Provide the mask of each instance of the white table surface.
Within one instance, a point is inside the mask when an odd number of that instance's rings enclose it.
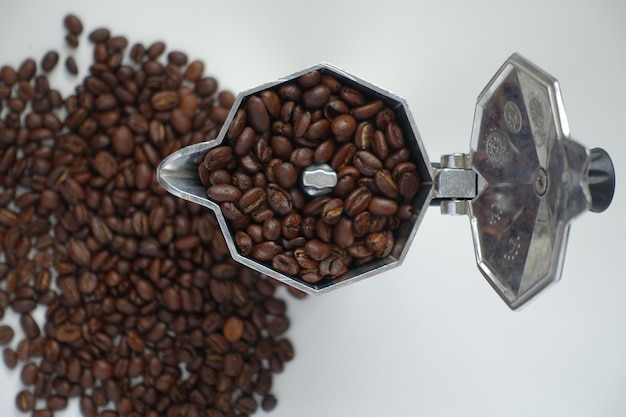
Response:
[[[103,25],[136,41],[165,40],[170,48],[181,49],[206,62],[206,70],[217,77],[224,88],[240,91],[325,60],[404,97],[410,105],[431,161],[437,161],[442,153],[467,152],[476,97],[505,59],[516,50],[560,80],[572,136],[588,147],[603,147],[612,155],[619,179],[613,204],[604,214],[587,213],[573,221],[562,280],[521,311],[511,313],[477,270],[467,217],[442,217],[435,207],[429,209],[404,264],[395,270],[320,297],[289,301],[290,331],[298,355],[274,381],[274,391],[280,402],[273,417],[366,416],[496,416],[597,416],[616,417],[626,415],[626,277],[626,221],[621,213],[626,204],[622,176],[626,160],[626,82],[626,3],[620,0],[524,1],[297,1],[27,1],[0,0],[0,63],[18,65],[27,55],[39,59],[47,49],[57,49],[66,57],[61,19],[68,11],[80,15],[87,31]],[[24,415],[13,409],[19,373],[0,368],[0,404],[5,417]],[[53,83],[71,87],[64,70],[57,70]],[[91,50],[83,34],[79,67]],[[76,405],[61,415],[79,416]]]

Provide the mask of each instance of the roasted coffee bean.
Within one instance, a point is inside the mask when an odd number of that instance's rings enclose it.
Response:
[[[305,88],[309,88],[314,86],[320,83],[321,79],[321,74],[319,71],[315,70],[300,76],[297,81],[299,85]]]
[[[341,248],[347,248],[353,245],[354,241],[354,234],[351,220],[343,216],[338,223],[334,226],[333,231],[333,240],[336,245]]]
[[[315,231],[319,239],[325,242],[330,242],[332,238],[332,226],[327,223],[322,220],[324,219],[318,219],[316,223]]]
[[[204,71],[204,63],[201,61],[194,61],[189,64],[184,74],[184,77],[192,81],[197,81],[202,78]]]
[[[299,272],[299,266],[296,260],[292,257],[288,255],[282,253],[275,256],[272,260],[272,267],[276,270],[282,273],[289,275],[296,276]]]
[[[357,150],[354,144],[350,143],[346,143],[338,148],[334,156],[331,161],[331,165],[334,170],[338,171],[345,166],[351,162]]]
[[[332,133],[337,136],[344,138],[348,138],[353,135],[357,127],[355,118],[349,114],[342,114],[334,118],[330,126]]]
[[[300,115],[295,123],[294,128],[294,134],[296,138],[300,138],[304,136],[311,123],[311,119],[312,117],[310,111],[305,111]]]
[[[349,105],[354,107],[361,106],[365,104],[365,99],[362,94],[358,91],[352,88],[347,87],[343,87],[340,91],[340,95],[341,99]]]
[[[271,160],[273,151],[265,139],[261,138],[262,139],[257,139],[253,145],[253,153],[257,160],[261,163],[266,163]]]
[[[378,189],[383,194],[387,197],[395,199],[398,195],[398,185],[389,171],[385,169],[383,169],[376,172],[374,176],[375,183]],[[408,198],[412,198],[415,194],[414,195]]]
[[[29,58],[24,60],[17,70],[17,80],[26,81],[30,81],[34,76],[36,72],[37,68],[36,62],[31,58]]]
[[[56,66],[58,62],[59,58],[58,52],[54,51],[48,51],[44,56],[41,63],[41,67],[44,71],[49,72],[53,70]]]
[[[4,65],[0,70],[0,79],[4,84],[8,86],[12,86],[17,82],[18,78],[17,72],[12,68],[12,67]]]
[[[293,256],[296,261],[301,268],[305,271],[317,270],[319,263],[311,258],[307,253],[303,247],[299,247],[293,252]]]
[[[389,147],[387,141],[383,132],[379,130],[376,130],[373,135],[372,140],[372,145],[374,153],[377,156],[382,160],[384,160],[388,157],[389,153]]]
[[[282,252],[282,247],[276,243],[269,241],[258,243],[252,248],[251,255],[254,259],[261,261],[269,261],[273,259],[277,255]]]
[[[325,163],[329,161],[334,154],[336,146],[335,141],[331,139],[328,139],[320,144],[315,150],[313,157],[315,163]]]
[[[21,380],[23,384],[27,386],[34,385],[37,378],[38,372],[38,368],[36,364],[32,363],[28,363],[22,368],[21,375]]]
[[[355,154],[353,164],[359,171],[362,175],[370,177],[383,168],[383,163],[371,153],[367,151],[359,151]]]
[[[367,122],[362,122],[357,126],[355,134],[355,144],[359,150],[367,150],[371,148],[374,142],[375,132],[375,128],[371,123]],[[383,138],[384,141],[384,135]]]
[[[80,19],[76,16],[72,14],[69,14],[65,16],[64,21],[64,25],[70,33],[71,33],[75,35],[80,35],[83,31],[83,25]]]
[[[268,111],[262,99],[256,96],[251,96],[248,100],[246,108],[247,118],[251,126],[255,131],[259,133],[263,133],[269,131],[270,125],[270,120],[269,116]]]
[[[47,398],[46,401],[46,405],[49,410],[61,410],[66,408],[67,407],[67,403],[68,401],[66,397],[64,397],[56,395],[57,396],[52,396]]]
[[[243,193],[242,193],[238,203],[240,210],[244,213],[250,213],[256,210],[263,204],[264,204],[267,198],[267,194],[265,190],[259,187],[255,187],[250,189]]]
[[[362,120],[369,119],[375,116],[382,108],[384,104],[382,100],[374,100],[370,102],[362,105],[351,110],[351,114],[358,120]]]
[[[315,284],[321,281],[324,277],[319,271],[318,269],[305,269],[301,270],[301,279],[308,283],[313,284]]]
[[[372,197],[371,191],[368,188],[361,186],[350,193],[346,198],[344,205],[344,210],[347,215],[352,217],[357,215],[367,209],[370,204]]]
[[[291,142],[287,137],[280,135],[275,135],[271,137],[270,143],[273,150],[274,156],[283,160],[283,161],[288,160],[290,156],[293,151],[293,146]]]
[[[94,361],[91,367],[91,370],[95,378],[101,381],[106,381],[113,377],[113,370],[112,366],[109,362],[104,359],[99,359]]]
[[[240,190],[236,187],[229,184],[219,184],[211,186],[207,190],[207,195],[213,200],[220,202],[231,202],[240,200],[242,198],[242,194]]]
[[[261,403],[261,408],[266,412],[272,411],[276,406],[277,405],[277,401],[276,397],[270,394],[265,396],[264,396]],[[88,417],[90,416],[85,416]]]
[[[5,365],[10,369],[14,369],[16,367],[18,358],[16,353],[13,349],[9,348],[4,348],[3,353],[3,357]]]
[[[330,200],[323,205],[321,211],[321,218],[323,222],[329,225],[334,225],[338,223],[343,213],[344,209],[344,202],[338,198]]]
[[[316,261],[320,261],[326,258],[330,255],[332,249],[330,244],[321,241],[316,239],[312,239],[305,244],[304,249],[307,255],[312,259]]]
[[[82,396],[80,400],[80,410],[84,417],[98,417],[97,407],[93,399],[87,396]]]
[[[361,259],[365,258],[372,257],[372,250],[363,242],[357,242],[352,246],[347,249],[348,254],[354,258]]]
[[[340,115],[349,113],[350,109],[342,100],[336,99],[331,98],[324,106],[324,115],[328,120],[333,121],[334,118]]]
[[[381,216],[391,216],[395,214],[398,209],[398,205],[396,201],[388,198],[376,197],[372,197],[368,207],[370,212],[374,215]]]
[[[263,222],[263,237],[268,240],[276,241],[280,237],[281,233],[281,221],[274,217],[268,219]]]
[[[219,146],[210,150],[206,155],[203,162],[204,166],[210,171],[222,169],[228,166],[234,160],[232,155],[233,151],[232,148],[225,146]]]
[[[79,327],[74,324],[67,323],[59,326],[56,330],[56,340],[63,343],[71,343],[77,341],[81,336],[81,331]]]
[[[66,44],[71,48],[77,48],[79,43],[77,35],[70,33],[65,36],[65,37]]]
[[[279,166],[276,172],[276,181],[280,186],[286,190],[293,189],[296,185],[298,181],[298,172],[295,164],[288,162],[282,162]],[[307,155],[300,155],[299,157],[309,158]]]
[[[256,139],[256,134],[253,128],[248,126],[244,128],[240,135],[235,139],[235,144],[233,149],[235,154],[241,156],[247,155],[251,151]]]
[[[234,316],[230,316],[225,322],[223,328],[223,332],[225,339],[232,343],[237,342],[242,337],[244,330],[244,325],[243,321],[238,318]]]
[[[280,166],[282,162],[279,158],[274,158],[268,162],[266,166],[264,174],[265,174],[265,178],[271,183],[275,183],[276,181],[277,175],[277,171]]]
[[[9,344],[12,340],[14,336],[14,332],[12,328],[6,325],[1,325],[0,328],[0,346],[3,346]]]
[[[127,157],[133,154],[135,147],[133,137],[133,133],[128,126],[123,125],[113,129],[111,137],[111,141],[113,149],[118,156],[123,157]]]
[[[302,219],[301,230],[302,234],[305,238],[310,239],[314,237],[315,236],[316,222],[315,217],[309,216],[306,217]]]
[[[27,412],[33,410],[36,404],[36,400],[34,395],[31,391],[23,390],[16,396],[16,405],[18,409],[23,412]]]
[[[105,42],[109,39],[111,34],[109,29],[105,28],[98,28],[90,32],[88,37],[91,42],[96,43],[101,43]]]
[[[20,324],[27,338],[34,339],[40,336],[41,332],[39,326],[30,314],[23,314],[20,319]]]
[[[391,171],[400,163],[408,161],[410,157],[410,151],[406,148],[402,148],[389,156],[389,157],[385,159],[384,164],[385,168]]]
[[[171,51],[167,54],[167,58],[168,62],[177,66],[183,66],[187,64],[188,60],[188,58],[186,54],[182,52],[178,51]]]
[[[313,161],[313,151],[308,148],[298,148],[293,151],[290,157],[290,161],[295,167],[300,168],[306,167],[311,165]]]
[[[218,86],[216,79],[212,77],[204,77],[197,81],[195,88],[195,92],[201,97],[210,96],[216,91]],[[222,122],[224,121],[221,117],[220,120]]]
[[[287,83],[282,85],[279,89],[278,93],[280,97],[287,101],[292,101],[296,102],[301,100],[302,94],[302,90],[297,84],[293,83]]]
[[[302,100],[305,107],[309,109],[315,109],[322,108],[326,103],[330,97],[331,93],[330,88],[324,84],[319,84],[305,91],[302,97]]]
[[[261,92],[259,96],[263,102],[270,116],[275,119],[279,118],[281,114],[281,104],[280,99],[277,93],[273,91],[269,90],[264,90],[266,91]]]
[[[112,51],[120,51],[124,49],[128,46],[128,39],[122,36],[115,36],[108,39],[107,38],[106,44],[107,48]]]
[[[286,215],[290,212],[292,208],[292,204],[290,196],[284,189],[279,186],[275,184],[270,184],[267,189],[266,194],[267,202],[271,208],[277,215],[282,216]]]
[[[293,212],[285,216],[282,222],[282,234],[285,238],[289,240],[294,239],[299,235],[302,222],[302,218],[300,214]]]
[[[77,240],[72,240],[68,246],[67,252],[70,257],[77,265],[81,266],[85,266],[89,265],[91,259],[91,255],[88,249],[83,241]]]
[[[76,63],[73,57],[72,58],[71,56],[67,58],[65,62],[65,66],[69,73],[73,75],[77,75],[78,73],[78,68]]]
[[[327,133],[330,128],[330,124],[327,120],[322,118],[322,119],[312,122],[304,133],[304,137],[313,141],[317,141],[326,137]]]
[[[156,59],[160,56],[162,55],[166,48],[166,47],[165,43],[161,41],[159,41],[152,43],[146,50],[147,55],[151,59]]]
[[[235,409],[242,414],[247,415],[254,413],[257,409],[257,404],[255,399],[251,396],[242,396],[237,399],[235,405]]]
[[[419,180],[416,174],[412,172],[406,172],[402,173],[398,179],[398,188],[399,192],[403,197],[408,198],[412,198],[416,195],[419,190],[420,184]]]
[[[157,111],[166,111],[171,110],[175,108],[179,105],[180,99],[179,95],[174,91],[165,90],[153,94],[150,100],[153,109]]]
[[[402,131],[397,123],[389,123],[386,128],[386,134],[387,142],[391,148],[396,149],[401,149],[404,145],[404,139]]]
[[[371,225],[371,214],[368,210],[360,213],[353,218],[353,226],[354,232],[356,236],[362,236],[366,234],[370,231]]]

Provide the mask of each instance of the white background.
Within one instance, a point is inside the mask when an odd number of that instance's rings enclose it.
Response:
[[[410,105],[431,161],[446,153],[468,151],[475,99],[505,59],[516,50],[559,79],[573,137],[588,147],[602,146],[610,152],[617,168],[618,182],[614,204],[603,214],[586,213],[573,222],[562,280],[520,312],[510,312],[476,269],[467,217],[442,217],[434,207],[429,209],[404,264],[395,270],[321,297],[290,301],[290,331],[298,355],[274,381],[279,404],[271,416],[484,416],[626,416],[626,277],[626,221],[622,213],[626,204],[622,176],[626,160],[624,125],[626,118],[626,4],[621,0],[555,1],[522,0],[514,1],[263,1],[100,1],[0,1],[0,63],[18,65],[27,55],[38,59],[51,47],[67,56],[61,19],[68,11],[80,15],[88,31],[102,24],[134,41],[166,40],[169,48],[181,49],[206,62],[207,71],[219,78],[223,87],[237,92],[325,60],[404,97]],[[19,375],[0,367],[0,404],[3,416],[19,416],[13,405]],[[84,34],[78,60],[80,66],[91,50]],[[58,67],[53,82],[70,84],[64,70]],[[79,415],[76,406],[64,415]]]

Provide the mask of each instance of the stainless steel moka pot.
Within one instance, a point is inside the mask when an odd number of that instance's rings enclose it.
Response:
[[[379,87],[326,63],[314,66],[239,94],[217,139],[184,148],[167,157],[158,167],[157,178],[161,185],[173,195],[209,208],[214,212],[233,259],[250,268],[310,294],[320,294],[383,272],[400,265],[406,256],[427,208],[431,205],[439,205],[442,214],[469,216],[478,269],[511,309],[517,309],[560,278],[571,219],[586,211],[602,212],[611,204],[615,185],[614,169],[609,155],[602,149],[588,149],[571,139],[558,81],[518,54],[513,54],[498,71],[478,97],[471,137],[469,152],[443,155],[439,163],[431,163],[405,100]],[[249,96],[267,89],[274,89],[314,70],[331,75],[346,85],[383,100],[387,106],[393,108],[422,182],[420,190],[412,200],[413,216],[397,230],[394,246],[388,256],[351,269],[336,279],[312,284],[274,270],[271,266],[240,254],[233,240],[233,234],[218,204],[207,197],[207,191],[199,180],[198,167],[208,150],[222,144],[235,114]],[[334,173],[312,166],[300,183],[300,187],[312,190],[333,186],[328,180]]]

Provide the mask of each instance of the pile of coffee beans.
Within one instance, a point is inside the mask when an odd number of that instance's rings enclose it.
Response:
[[[220,205],[233,233],[233,238],[241,254],[266,263],[277,271],[296,277],[310,284],[339,277],[351,268],[389,255],[394,246],[396,230],[412,217],[412,201],[420,189],[420,178],[394,111],[382,99],[366,89],[348,86],[326,69],[314,71],[247,97],[235,114],[223,144],[210,150],[199,167],[199,175],[209,197]],[[336,185],[325,194],[307,193],[300,180],[304,169],[320,165],[337,175]]]
[[[54,70],[61,56],[53,50],[45,54],[39,64],[30,57],[15,69],[7,64],[0,69],[0,345],[7,368],[20,367],[24,389],[16,396],[16,407],[37,417],[51,417],[75,397],[84,417],[145,416],[227,417],[251,415],[260,405],[265,411],[274,408],[277,400],[271,393],[272,379],[294,355],[292,344],[283,336],[289,325],[285,302],[275,296],[275,283],[233,262],[212,212],[169,195],[155,180],[155,169],[163,158],[183,146],[215,138],[235,98],[230,92],[218,92],[217,79],[204,75],[204,64],[179,51],[166,52],[165,42],[131,45],[126,37],[112,35],[107,28],[98,28],[87,35],[94,47],[92,64],[69,98],[51,86],[46,74]],[[68,45],[77,47],[84,27],[78,17],[69,15],[65,20]],[[19,314],[20,332],[1,322],[6,314]],[[74,60],[65,60],[70,73],[78,72]],[[44,323],[34,319],[42,308],[46,311]]]

